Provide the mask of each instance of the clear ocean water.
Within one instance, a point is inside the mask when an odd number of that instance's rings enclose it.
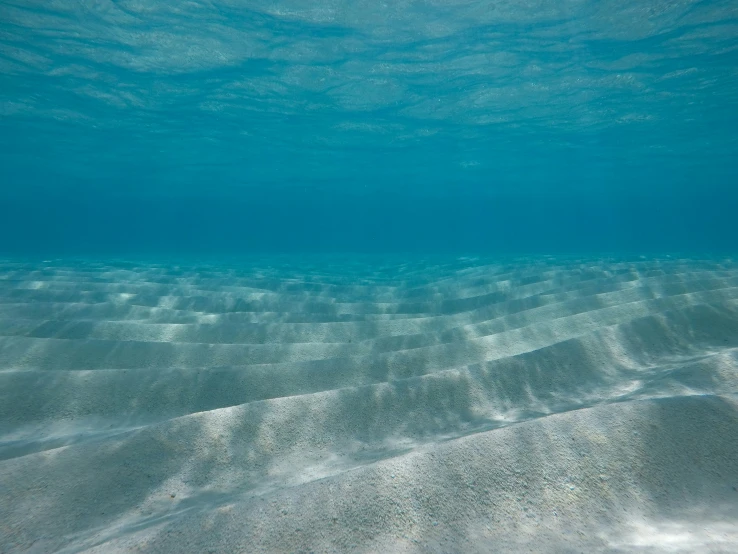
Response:
[[[316,1],[2,0],[0,12],[0,253],[28,256],[110,254],[238,255],[249,252],[419,252],[430,253],[729,252],[736,248],[735,216],[738,200],[738,10],[733,0],[401,1],[376,2]]]
[[[403,553],[738,553],[738,0],[0,0],[0,553]]]

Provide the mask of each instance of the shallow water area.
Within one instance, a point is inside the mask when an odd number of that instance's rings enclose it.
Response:
[[[735,538],[738,412],[738,267],[732,259],[522,258],[387,259],[338,257],[258,258],[235,265],[178,265],[87,261],[38,263],[5,261],[0,286],[0,422],[0,484],[4,490],[3,519],[11,550],[189,551],[193,544],[225,551],[300,549],[441,551],[535,546],[543,539],[561,550],[583,547],[621,552],[633,549],[660,529],[665,543],[646,546],[664,550],[674,536],[683,536],[688,549],[728,547]]]
[[[0,0],[0,552],[379,552],[386,553],[589,552],[738,552],[738,157],[738,21],[732,0],[390,0],[381,2],[294,0]]]

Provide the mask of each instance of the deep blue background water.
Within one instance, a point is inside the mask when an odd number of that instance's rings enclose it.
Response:
[[[426,252],[735,252],[738,191],[738,9],[734,1],[557,1],[461,2],[160,1],[152,0],[66,2],[2,0],[0,4],[0,252],[17,255],[178,253],[183,254],[283,251]]]

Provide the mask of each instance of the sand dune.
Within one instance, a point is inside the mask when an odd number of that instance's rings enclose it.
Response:
[[[432,552],[551,551],[734,552],[738,547],[738,264],[730,260],[649,259],[383,260],[357,257],[295,260],[274,258],[224,266],[82,262],[1,262],[0,281],[0,551],[303,552]]]

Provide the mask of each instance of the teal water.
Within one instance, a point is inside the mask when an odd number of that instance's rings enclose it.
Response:
[[[738,553],[738,1],[728,0],[0,0],[0,553],[409,553]]]
[[[533,252],[734,251],[738,165],[738,15],[733,1],[509,1],[391,2],[87,1],[79,3],[14,0],[0,2],[0,252],[25,255],[115,253],[371,252]]]

